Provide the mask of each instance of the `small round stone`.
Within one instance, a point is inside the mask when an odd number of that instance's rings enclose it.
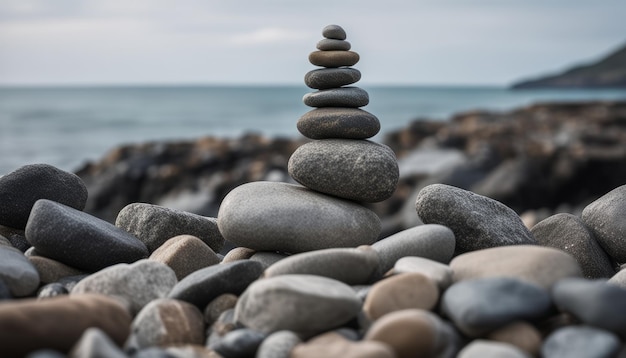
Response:
[[[309,54],[309,62],[314,65],[329,68],[334,68],[348,66],[348,67],[357,64],[360,58],[358,53],[351,51],[315,51]]]
[[[260,345],[266,337],[266,335],[260,332],[246,328],[234,330],[226,334],[217,342],[209,346],[210,349],[225,357],[240,358],[254,357]]]
[[[101,357],[112,358],[124,358],[128,356],[111,340],[107,334],[97,327],[91,327],[84,332],[78,342],[74,346],[70,352],[68,357],[79,358],[97,358]]]
[[[511,344],[516,347],[534,357],[539,356],[542,343],[542,337],[540,332],[532,325],[524,321],[516,321],[493,331],[486,336],[488,340]]]
[[[226,293],[218,296],[209,303],[204,310],[204,317],[205,321],[208,325],[212,325],[220,316],[224,312],[230,309],[234,309],[238,299],[237,295]]]
[[[347,36],[345,31],[341,26],[332,24],[324,27],[322,31],[322,36],[323,36],[328,39],[332,39],[345,40]]]
[[[570,326],[559,329],[548,336],[543,345],[541,351],[541,357],[550,358],[559,358],[563,357],[574,358],[608,358],[615,357],[620,349],[620,341],[618,337],[610,332],[595,328],[586,326]]]
[[[375,341],[366,341],[354,342],[347,339],[338,333],[334,332],[328,332],[296,346],[291,353],[290,358],[307,358],[330,357],[355,358],[394,358],[396,357],[391,347],[381,342]]]
[[[151,254],[149,258],[151,260],[163,263],[169,266],[176,274],[177,279],[181,280],[191,273],[203,268],[220,263],[220,259],[211,248],[202,241],[196,237],[191,235],[179,235],[168,240]]]
[[[297,127],[301,134],[312,139],[328,139],[332,138],[355,139],[364,139],[371,138],[379,132],[380,128],[380,123],[377,117],[366,111],[355,108],[347,108],[325,107],[312,110],[304,114],[297,122]]]
[[[256,358],[290,358],[290,354],[295,346],[301,343],[301,339],[294,333],[287,330],[278,331],[271,334],[263,341],[257,351]]]
[[[38,289],[37,297],[41,299],[44,298],[48,298],[57,296],[62,295],[66,295],[70,293],[63,284],[57,283],[50,283]]]
[[[308,106],[313,107],[329,107],[356,108],[366,106],[369,102],[369,96],[366,91],[358,87],[341,87],[321,90],[314,92],[308,93],[303,96],[303,103]]]
[[[340,87],[355,83],[359,81],[361,77],[361,74],[359,70],[352,68],[325,68],[323,69],[318,69],[310,71],[305,75],[304,81],[307,86],[314,89],[327,89]]]
[[[491,357],[494,358],[498,357],[515,358],[529,358],[529,356],[515,346],[505,343],[495,342],[482,339],[478,339],[473,341],[461,350],[457,356],[457,358],[487,358]]]
[[[38,272],[28,259],[24,256],[22,252],[10,246],[0,246],[0,278],[10,290],[12,296],[19,297],[27,296],[35,292],[39,286],[40,282],[40,277]]]
[[[438,286],[441,291],[443,291],[451,285],[452,281],[452,271],[449,266],[433,260],[421,257],[411,256],[407,256],[399,259],[395,264],[392,271],[397,274],[402,273],[419,273],[434,281]]]
[[[343,40],[331,39],[323,39],[318,42],[316,46],[318,50],[325,51],[329,51],[333,50],[340,51],[347,51],[351,49],[351,44],[347,41]]]

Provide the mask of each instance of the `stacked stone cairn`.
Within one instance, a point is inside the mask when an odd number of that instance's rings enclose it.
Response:
[[[395,187],[398,169],[390,149],[367,140],[379,130],[377,118],[358,108],[367,104],[367,93],[355,87],[342,87],[359,81],[360,73],[351,67],[357,59],[339,26],[328,26],[310,62],[325,67],[308,73],[304,81],[318,91],[305,96],[304,102],[316,107],[297,122],[301,133],[314,140],[297,149],[289,161],[289,172],[301,185],[271,182],[252,182],[236,188],[224,199],[216,219],[145,203],[130,203],[118,213],[115,225],[83,212],[88,192],[80,177],[45,164],[27,165],[0,178],[0,357],[56,358],[61,357],[213,357],[303,358],[314,357],[440,358],[503,357],[626,357],[626,271],[618,266],[626,262],[626,184],[589,203],[580,216],[556,214],[527,229],[513,210],[490,198],[444,184],[431,184],[420,190],[415,203],[417,215],[425,223],[377,241],[381,225],[378,217],[358,202],[374,202],[388,197]],[[223,251],[225,239],[237,247]]]

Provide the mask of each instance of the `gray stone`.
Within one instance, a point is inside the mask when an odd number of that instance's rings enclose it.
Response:
[[[202,216],[191,213],[145,203],[132,203],[123,208],[118,214],[115,224],[133,234],[146,244],[150,252],[154,251],[170,238],[180,235],[192,235],[197,237],[210,247],[215,252],[219,252],[224,244],[224,239],[217,228],[216,219]]]
[[[212,325],[220,316],[225,311],[230,309],[234,309],[238,299],[236,295],[228,293],[222,294],[213,299],[204,309],[204,320],[208,325]]]
[[[233,189],[222,201],[218,215],[218,226],[224,237],[237,245],[260,251],[277,251],[295,253],[335,247],[353,247],[374,243],[380,232],[380,220],[374,212],[356,203],[317,193],[301,186],[276,182],[251,182]]]
[[[313,190],[346,199],[365,202],[375,202],[382,201],[391,197],[395,190],[399,179],[399,173],[395,155],[391,149],[385,145],[365,140],[335,139],[326,139],[307,143],[299,147],[291,156],[288,163],[289,174],[297,181],[303,185]]]
[[[81,210],[85,207],[88,193],[86,187],[81,178],[76,175],[46,164],[33,164],[24,166],[10,173],[0,177],[0,224],[14,228],[25,229],[32,207],[38,199],[48,199]]]
[[[48,349],[42,349],[31,353],[26,356],[26,358],[67,358],[67,355],[63,354],[56,350]]]
[[[314,65],[329,68],[334,68],[348,66],[352,66],[359,62],[360,57],[358,53],[351,51],[315,51],[309,54],[309,62]]]
[[[310,93],[305,94],[303,97],[303,103],[308,106],[313,107],[339,107],[356,108],[366,106],[369,102],[369,96],[366,91],[358,87],[342,87],[336,88],[325,89]]]
[[[432,184],[422,189],[419,193],[416,200],[416,208],[418,217],[425,223],[440,224],[448,227],[454,232],[456,239],[455,255],[470,251],[507,245],[536,244],[535,240],[518,215],[511,209],[498,201],[455,187],[443,184]]]
[[[4,282],[9,289],[12,296],[19,297],[28,296],[36,291],[40,283],[40,278],[36,269],[24,255],[22,252],[10,246],[0,246],[0,280]]]
[[[264,251],[258,251],[253,254],[250,258],[251,261],[255,261],[261,263],[265,269],[283,259],[290,256],[285,254],[276,252]]]
[[[12,228],[5,226],[0,226],[0,233],[4,238],[4,239],[8,241],[9,245],[25,253],[27,250],[32,248],[31,244],[26,240],[25,233],[23,229],[18,229]]]
[[[96,327],[93,327],[86,329],[78,342],[73,347],[68,356],[70,358],[126,358],[127,356],[102,330]]]
[[[361,73],[359,70],[352,68],[325,68],[321,69],[310,70],[305,76],[304,81],[307,86],[314,89],[320,89],[320,90],[340,87],[352,84],[358,82],[361,77]]]
[[[262,273],[263,269],[260,263],[252,261],[242,260],[224,264],[214,265],[197,271],[189,275],[179,282],[171,291],[168,297],[192,303],[202,310],[214,299],[222,294],[229,293],[237,295],[241,294],[249,284],[258,278]]]
[[[519,319],[536,319],[541,318],[548,314],[551,307],[551,299],[548,291],[540,287],[517,279],[504,277],[495,277],[464,281],[452,285],[445,292],[442,299],[442,310],[464,334],[470,337],[479,337],[493,330]]]
[[[609,192],[588,205],[584,209],[582,213],[582,221],[590,228],[593,233],[595,238],[610,257],[611,256],[616,262],[622,263],[626,262],[626,235],[626,223],[623,219],[626,215],[626,184]]]
[[[445,226],[434,224],[429,224],[425,225],[421,225],[405,230],[383,239],[371,245],[378,254],[380,259],[379,270],[379,274],[384,274],[393,267],[399,259],[408,256],[416,256],[436,261],[442,263],[448,263],[451,259],[455,249],[455,236],[451,230]]]
[[[301,339],[293,332],[286,330],[278,331],[271,334],[262,342],[257,351],[256,358],[289,358],[292,350],[297,344],[301,343]]]
[[[204,319],[202,314],[197,307],[186,302],[173,299],[161,298],[152,301],[145,306],[137,315],[133,321],[131,328],[131,334],[126,344],[126,350],[138,350],[152,346],[160,346],[190,344],[195,344],[202,345],[204,342]]]
[[[559,358],[563,357],[574,358],[614,358],[620,349],[620,342],[618,337],[611,333],[600,329],[586,326],[571,326],[562,328],[549,335],[542,346],[541,352],[541,356],[545,358]]]
[[[241,260],[246,260],[252,257],[256,252],[256,251],[248,248],[242,247],[236,247],[230,250],[229,250],[227,254],[223,257],[222,263],[226,263]]]
[[[626,289],[626,269],[622,269],[610,278],[608,281],[609,284],[615,285],[624,289]]]
[[[531,232],[539,244],[560,249],[572,255],[578,262],[582,270],[584,278],[609,278],[615,274],[614,266],[611,260],[597,242],[582,220],[571,214],[561,213],[549,217],[543,220],[532,227]]]
[[[31,244],[36,247],[38,253],[76,268],[87,271],[95,271],[119,263],[130,263],[148,256],[148,251],[145,245],[133,235],[105,221],[67,206],[48,200],[42,199],[35,203],[26,227],[26,237]]]
[[[3,279],[0,279],[0,301],[5,300],[13,298],[12,297],[10,290],[8,286],[4,281]]]
[[[346,51],[350,50],[351,46],[349,42],[344,40],[330,39],[322,39],[317,43],[316,47],[318,50],[325,51],[335,50],[340,51]]]
[[[397,260],[393,268],[393,272],[396,274],[401,273],[420,273],[434,281],[442,292],[450,286],[452,282],[452,269],[447,265],[427,258],[412,256],[406,256]]]
[[[58,261],[47,258],[43,256],[31,256],[27,258],[35,268],[38,271],[41,283],[46,284],[56,282],[65,277],[81,275],[87,274],[87,272],[66,265]]]
[[[318,276],[308,275],[282,275],[257,281],[251,284],[241,296],[236,306],[235,315],[236,320],[248,327],[264,333],[270,333],[282,330],[289,330],[302,335],[314,335],[343,324],[356,317],[361,308],[361,302],[351,287],[335,280]]]
[[[131,355],[132,358],[177,358],[172,354],[168,353],[165,348],[154,347],[150,347],[150,348],[143,349]],[[219,357],[214,357],[217,358]]]
[[[324,27],[322,31],[322,35],[326,38],[328,39],[332,39],[345,40],[347,36],[345,31],[341,26],[332,24]]]
[[[328,139],[332,138],[355,139],[366,139],[372,137],[378,133],[380,129],[380,123],[377,117],[370,113],[361,109],[351,108],[324,107],[312,110],[304,114],[297,123],[297,127],[301,134],[312,139]]]
[[[374,250],[368,246],[362,246],[358,248],[336,248],[319,250],[296,254],[283,259],[267,268],[264,274],[265,277],[270,277],[289,274],[304,274],[321,276],[331,278],[340,281],[349,285],[355,285],[368,283],[378,268],[378,256]]]
[[[212,249],[202,241],[196,237],[191,235],[179,235],[168,240],[151,254],[149,259],[163,263],[169,266],[176,274],[177,279],[181,280],[188,275],[202,268],[220,263],[220,259]]]
[[[55,297],[61,295],[65,295],[69,294],[69,290],[62,284],[54,282],[56,283],[50,283],[42,287],[38,291],[37,296],[39,299]]]
[[[244,358],[256,356],[257,349],[265,338],[266,335],[251,329],[243,328],[229,332],[221,339],[216,343],[208,347],[224,357],[233,358]]]
[[[614,332],[626,338],[626,289],[610,284],[603,280],[563,279],[555,284],[552,291],[553,301],[562,311],[570,313],[586,324]]]
[[[112,296],[118,296],[124,299],[129,303],[131,312],[135,316],[141,309],[151,301],[155,299],[165,297],[177,282],[176,276],[172,269],[164,264],[158,262],[146,260],[141,260],[132,264],[117,264],[97,272],[80,281],[71,291],[71,295],[75,295],[87,293],[95,293]]]
[[[518,348],[510,344],[480,339],[473,341],[460,351],[457,357],[460,358],[530,358],[532,357]]]

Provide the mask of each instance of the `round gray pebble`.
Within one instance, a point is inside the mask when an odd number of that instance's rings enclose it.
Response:
[[[10,246],[0,246],[0,280],[4,282],[6,286],[10,291],[12,296],[19,297],[27,296],[35,292],[39,286],[40,282],[40,277],[38,271],[24,255],[22,252]]]
[[[265,339],[266,335],[260,332],[246,328],[242,328],[230,332],[223,336],[220,340],[215,343],[210,345],[209,348],[226,358],[244,358],[256,356],[256,353],[263,340]]]
[[[608,358],[615,357],[620,348],[620,341],[618,337],[610,332],[595,328],[586,326],[569,326],[557,330],[548,336],[544,342],[541,349],[541,356],[545,358],[560,358],[564,357],[571,358]]]
[[[291,352],[296,345],[302,342],[300,338],[294,333],[290,331],[284,330],[282,331],[278,331],[271,334],[263,341],[257,351],[256,358],[289,358]]]
[[[331,39],[345,40],[347,36],[345,31],[341,26],[333,24],[324,27],[322,31],[322,35],[326,38]]]
[[[361,74],[359,70],[352,68],[326,68],[322,69],[318,69],[310,71],[304,76],[304,81],[307,86],[314,89],[320,89],[320,90],[340,87],[355,83],[359,81],[361,77]]]
[[[369,96],[366,91],[358,87],[342,87],[340,88],[334,88],[321,90],[314,92],[305,94],[303,98],[304,104],[311,107],[331,107],[356,108],[366,106],[369,102]]]
[[[510,344],[486,340],[480,339],[473,341],[460,351],[456,358],[531,358],[531,357],[518,348]]]
[[[351,46],[349,42],[344,40],[330,39],[323,39],[318,42],[316,46],[317,49],[323,51],[328,51],[332,50],[341,51],[346,51],[350,50]]]

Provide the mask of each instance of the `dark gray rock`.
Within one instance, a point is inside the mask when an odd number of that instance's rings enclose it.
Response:
[[[442,310],[464,334],[470,337],[479,337],[493,330],[519,319],[536,319],[541,318],[548,314],[551,307],[551,300],[549,292],[540,287],[517,279],[506,277],[494,277],[463,281],[452,285],[445,292],[442,299]]]
[[[284,330],[282,331],[278,331],[271,334],[262,342],[256,353],[256,358],[289,358],[292,350],[297,344],[301,343],[301,339],[294,333],[290,331]]]
[[[615,273],[614,265],[608,256],[596,241],[592,234],[587,228],[581,219],[571,214],[564,213],[560,213],[543,220],[532,227],[531,232],[540,245],[557,248],[569,253],[578,261],[583,272],[584,277],[589,278],[607,278],[612,277]]]
[[[331,39],[323,39],[318,42],[316,46],[317,49],[323,51],[337,50],[338,51],[347,51],[351,49],[351,44],[347,41],[343,40]]]
[[[422,189],[418,194],[416,201],[417,216],[425,223],[445,225],[452,230],[456,238],[456,244],[455,255],[470,251],[507,245],[536,244],[535,240],[518,215],[511,209],[498,201],[452,186],[441,184],[432,184]]]
[[[569,326],[557,330],[549,335],[542,346],[541,351],[541,356],[545,358],[559,358],[563,357],[574,358],[610,358],[615,357],[620,348],[620,342],[617,336],[607,331],[587,326]]]
[[[343,139],[366,139],[372,137],[378,133],[380,129],[380,123],[377,117],[366,111],[360,109],[350,108],[343,108],[328,107],[324,108],[317,108],[306,113],[297,121],[297,127],[301,134],[309,138],[314,139],[345,138]]]
[[[21,229],[25,229],[32,207],[38,199],[47,199],[67,205],[81,211],[85,206],[88,193],[85,185],[82,180],[76,175],[46,164],[33,164],[24,166],[0,178],[0,221],[0,225]]]
[[[266,337],[266,335],[260,332],[246,328],[242,328],[229,332],[217,342],[208,346],[213,350],[225,358],[246,358],[255,356],[258,348]]]
[[[556,283],[552,290],[552,294],[554,302],[562,311],[570,313],[586,324],[614,332],[626,338],[626,289],[610,284],[603,280],[589,280],[570,278],[572,279],[564,279]]]
[[[40,278],[36,269],[24,255],[21,251],[9,246],[0,246],[0,280],[4,282],[9,289],[12,296],[19,297],[28,296],[36,291],[40,283]]]
[[[25,252],[33,246],[29,243],[26,239],[24,230],[20,229],[16,229],[0,225],[0,233],[8,242],[12,246],[20,251]]]
[[[457,358],[530,358],[530,356],[518,348],[510,344],[480,339],[478,339],[473,341],[461,350],[457,356]]]
[[[288,171],[293,178],[303,185],[313,190],[346,199],[365,202],[375,202],[382,201],[391,197],[395,190],[399,179],[399,173],[395,155],[391,149],[385,145],[365,140],[335,139],[327,139],[307,143],[299,147],[291,156],[288,165]]]
[[[74,346],[70,352],[69,356],[73,358],[126,358],[127,356],[102,330],[96,327],[92,327],[85,330],[85,331],[78,342]]]
[[[202,310],[214,299],[222,294],[229,293],[237,295],[241,294],[251,282],[255,281],[262,273],[263,268],[260,263],[252,261],[243,260],[211,266],[197,271],[187,276],[176,285],[169,294],[168,297],[192,303]]]
[[[259,251],[275,251],[295,253],[335,247],[353,247],[374,243],[380,232],[380,221],[374,212],[356,203],[318,193],[297,185],[274,182],[252,182],[240,186],[231,191],[223,200],[218,215],[218,226],[224,237],[229,241],[237,245]]]
[[[455,249],[455,236],[451,229],[444,226],[435,224],[428,224],[414,227],[397,233],[381,240],[373,244],[372,247],[377,253],[380,259],[379,268],[379,273],[382,274],[393,268],[397,261],[403,257],[410,256],[416,256],[425,258],[447,264],[451,259]]]
[[[221,235],[217,227],[216,219],[202,216],[191,213],[145,203],[132,203],[123,208],[119,213],[116,220],[115,225],[124,229],[134,235],[146,244],[150,252],[153,252],[169,239],[181,235],[191,235],[197,237],[210,247],[215,252],[219,252],[224,244],[224,239]]]
[[[351,51],[315,51],[309,54],[309,62],[314,65],[329,68],[334,68],[348,66],[352,66],[359,62],[360,57],[359,57],[358,53]]]
[[[5,300],[13,298],[12,297],[10,290],[8,286],[4,281],[3,279],[0,279],[0,301]]]
[[[352,68],[325,68],[323,69],[318,69],[310,71],[305,75],[304,80],[305,83],[308,87],[321,90],[340,87],[352,84],[358,82],[361,78],[361,73],[359,70]]]
[[[145,245],[130,233],[107,222],[85,213],[64,205],[48,200],[42,199],[35,203],[26,227],[26,237],[40,254],[79,269],[90,271],[95,271],[119,263],[126,263],[133,262],[148,256],[148,251]]]
[[[585,207],[581,215],[582,220],[592,231],[596,239],[606,252],[610,256],[616,261],[620,263],[626,262],[626,235],[626,221],[622,219],[626,216],[626,184],[614,189],[596,200]]]
[[[341,26],[332,24],[324,27],[322,31],[322,35],[326,38],[328,39],[332,39],[345,40],[347,36],[345,31]]]
[[[366,106],[369,102],[369,96],[366,91],[358,87],[342,87],[340,88],[333,88],[321,90],[314,92],[305,94],[303,97],[304,104],[311,107],[339,107],[356,108]]]
[[[49,283],[38,290],[37,297],[41,299],[44,298],[48,298],[57,296],[61,295],[65,295],[70,294],[66,287],[62,284],[58,283]]]

